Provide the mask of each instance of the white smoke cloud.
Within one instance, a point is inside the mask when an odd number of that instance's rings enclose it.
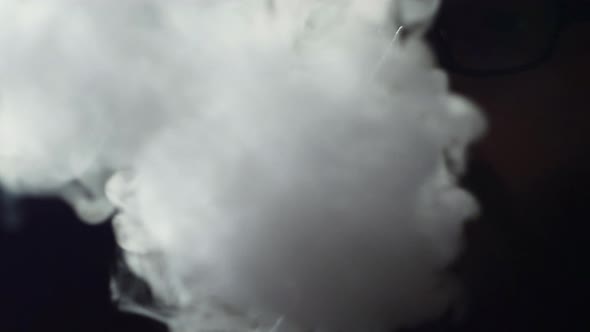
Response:
[[[464,169],[465,147],[483,132],[484,121],[471,104],[449,93],[445,75],[435,68],[421,37],[437,7],[436,0],[275,0],[72,1],[0,1],[0,142],[0,182],[13,192],[59,195],[70,202],[82,218],[92,223],[106,219],[116,207],[115,232],[130,269],[149,283],[159,303],[176,309],[168,322],[175,331],[384,331],[434,317],[448,308],[458,288],[444,270],[459,250],[461,224],[477,210],[472,197],[456,185],[456,178]]]

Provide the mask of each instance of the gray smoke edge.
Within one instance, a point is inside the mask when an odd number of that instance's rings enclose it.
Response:
[[[374,332],[413,325],[449,310],[461,289],[445,269],[460,250],[462,224],[478,210],[473,197],[457,186],[457,178],[465,169],[466,147],[485,131],[485,121],[474,105],[448,91],[446,75],[436,68],[422,37],[440,3],[434,0],[275,0],[165,1],[148,0],[84,2],[72,0],[34,1],[2,0],[0,4],[0,163],[0,182],[6,190],[23,195],[55,195],[67,200],[84,221],[96,223],[111,219],[123,257],[112,284],[113,296],[123,308],[167,322],[173,331],[281,331]]]
[[[5,231],[12,232],[20,230],[22,226],[22,223],[20,215],[20,209],[18,200],[12,193],[4,192],[0,187],[0,212],[2,215],[2,222],[0,225],[0,229]]]

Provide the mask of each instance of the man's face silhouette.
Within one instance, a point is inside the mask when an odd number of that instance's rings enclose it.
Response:
[[[590,114],[588,103],[588,89],[590,81],[590,21],[577,19],[560,29],[550,56],[531,68],[487,77],[475,77],[459,74],[451,74],[452,87],[457,91],[468,96],[481,105],[489,120],[489,132],[475,149],[475,158],[489,164],[515,199],[526,197],[540,184],[559,173],[566,173],[573,167],[578,167],[585,158],[590,141]],[[489,7],[497,7],[507,12],[514,11],[514,20],[519,20],[522,29],[527,29],[526,24],[538,24],[526,19],[523,8],[534,6],[529,0],[520,0],[505,2],[449,0],[448,20],[463,20],[476,25],[485,23],[466,18],[465,12],[451,11],[452,7],[462,3],[485,10]],[[569,1],[565,6],[566,15],[576,15],[589,7],[582,1]],[[502,30],[507,39],[520,32],[516,30],[505,34],[506,26],[489,26],[471,27],[475,30]],[[500,46],[488,46],[489,53],[499,52]]]

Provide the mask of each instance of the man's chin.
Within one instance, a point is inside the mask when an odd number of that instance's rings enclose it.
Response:
[[[583,253],[588,252],[585,238],[588,233],[586,201],[584,195],[590,184],[590,173],[586,163],[582,161],[571,163],[554,171],[528,188],[525,195],[515,195],[511,194],[491,165],[480,160],[473,160],[462,184],[475,195],[480,203],[482,213],[477,220],[466,224],[465,233],[466,245],[454,268],[465,288],[467,313],[460,325],[470,330],[498,331],[507,326],[517,326],[522,324],[538,326],[550,322],[557,322],[564,313],[557,309],[559,301],[575,299],[576,289],[586,274],[582,273],[586,258],[582,259]],[[547,317],[539,317],[535,312],[547,312]]]

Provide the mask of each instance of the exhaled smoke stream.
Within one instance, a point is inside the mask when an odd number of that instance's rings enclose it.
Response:
[[[437,0],[232,0],[32,1],[0,0],[0,182],[9,191],[25,194],[59,195],[71,203],[82,219],[97,223],[116,213],[112,223],[128,269],[147,283],[155,299],[128,305],[131,310],[162,315],[175,331],[383,331],[432,318],[447,310],[458,289],[444,270],[459,250],[461,224],[477,210],[474,200],[455,183],[464,166],[464,148],[483,131],[484,121],[471,104],[449,93],[445,75],[435,68],[421,36],[439,5]],[[123,277],[114,288],[118,297],[131,299],[124,292],[129,281]]]

